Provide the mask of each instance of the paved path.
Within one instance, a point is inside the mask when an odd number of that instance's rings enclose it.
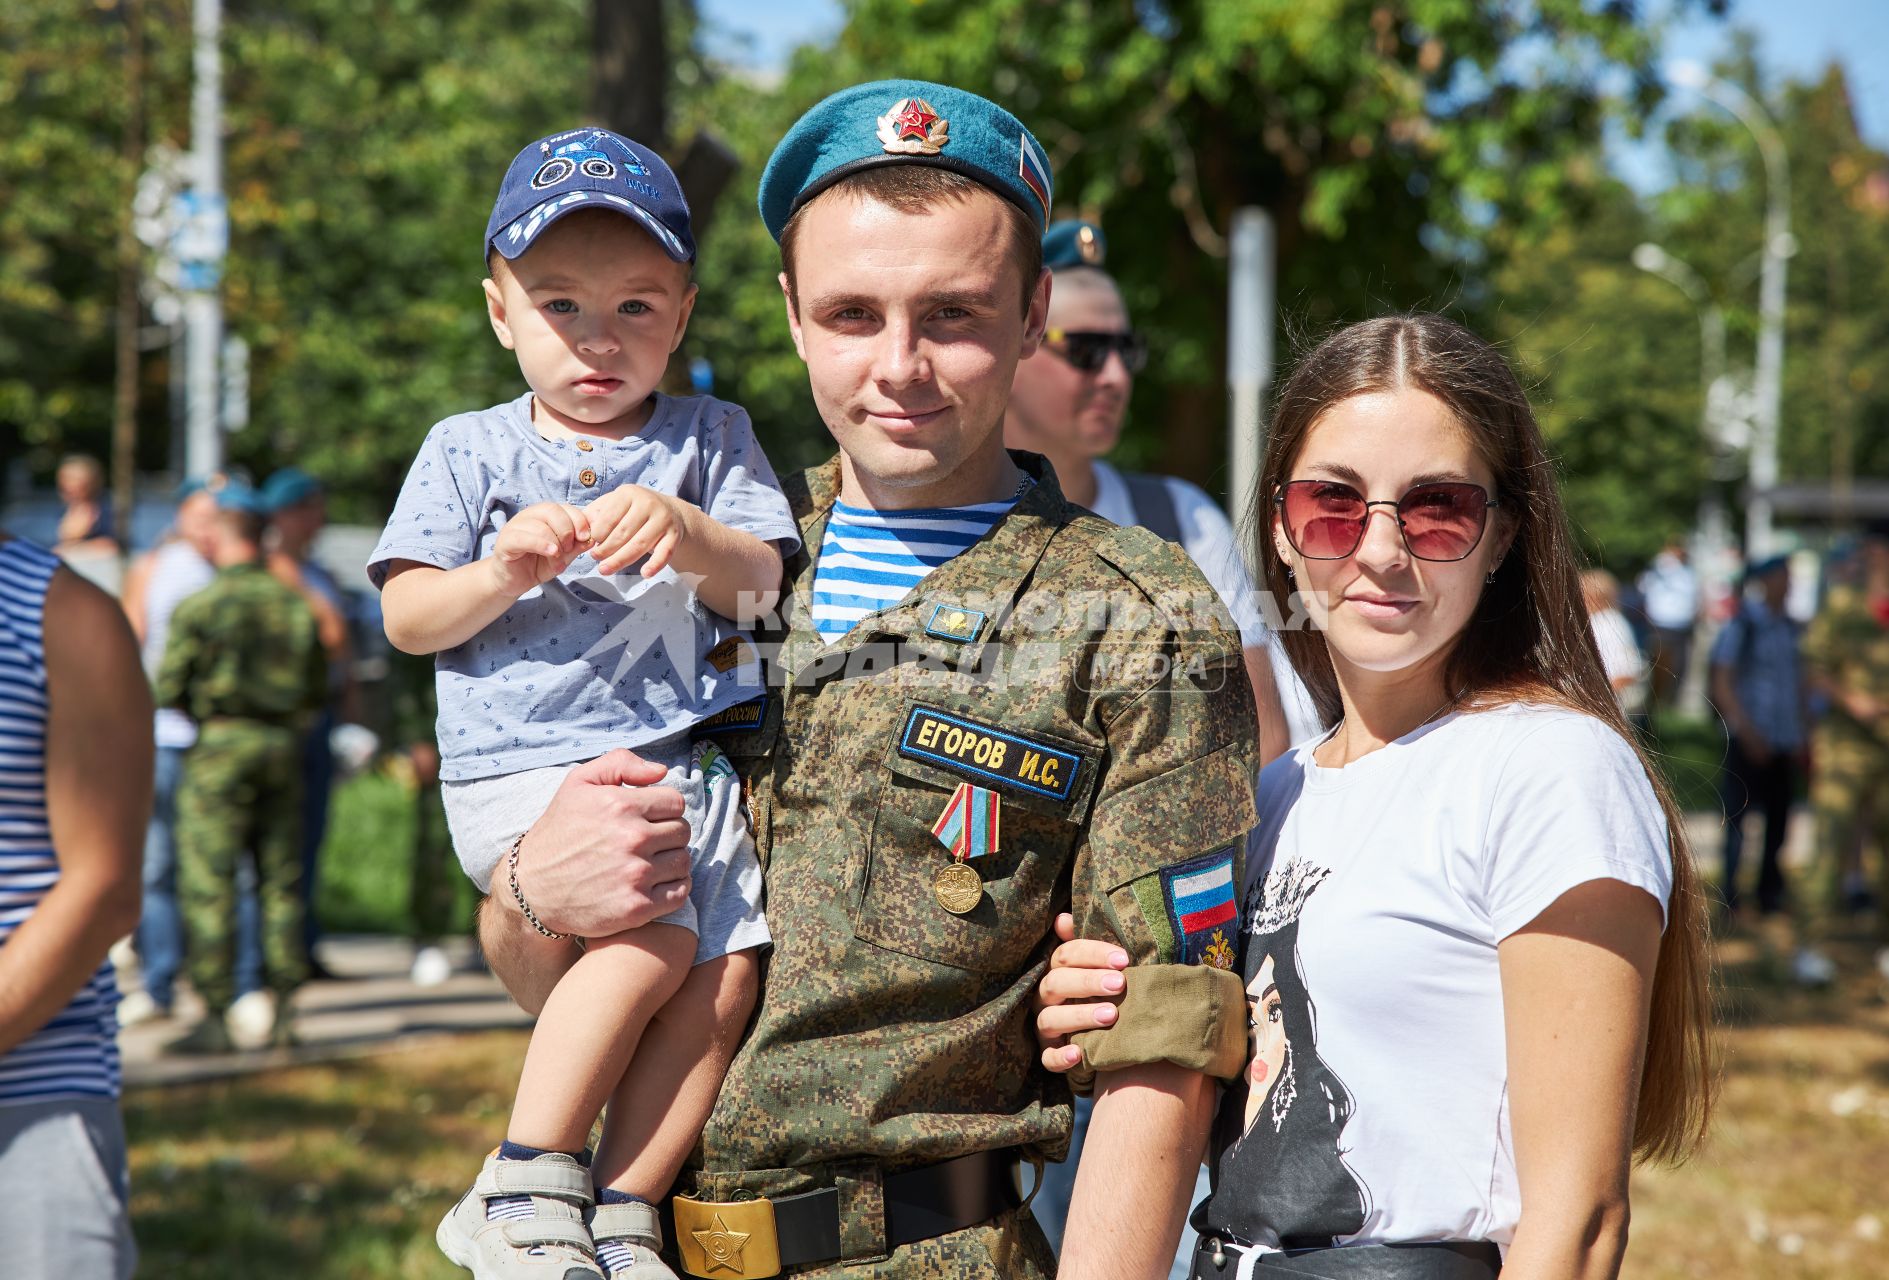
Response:
[[[188,990],[179,993],[177,1017],[124,1029],[119,1036],[127,1087],[192,1082],[402,1047],[438,1033],[529,1027],[531,1019],[513,1003],[490,973],[470,968],[474,953],[468,939],[446,944],[456,972],[442,985],[421,988],[409,979],[413,945],[405,939],[373,936],[331,937],[320,943],[323,962],[343,980],[308,983],[294,998],[296,1045],[290,1048],[202,1057],[166,1055],[162,1047],[186,1034],[201,1016],[202,1006]],[[120,974],[120,986],[128,992],[137,986],[136,971]]]

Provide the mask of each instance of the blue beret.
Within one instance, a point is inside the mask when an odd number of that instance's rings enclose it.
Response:
[[[1053,271],[1079,266],[1103,268],[1106,258],[1106,241],[1099,225],[1085,220],[1063,220],[1050,225],[1043,238],[1043,266]]]
[[[244,480],[234,479],[215,490],[218,510],[243,512],[256,515],[268,515],[270,508],[262,493]]]
[[[794,211],[842,178],[865,169],[893,163],[917,163],[948,169],[980,182],[1027,212],[1040,229],[1046,224],[1052,197],[1052,181],[1046,156],[1040,144],[1012,113],[980,96],[951,86],[915,80],[888,80],[857,85],[827,97],[803,115],[775,147],[759,182],[758,203],[763,221],[777,242]]]
[[[321,482],[301,469],[292,466],[282,468],[271,474],[261,487],[260,494],[271,512],[295,505],[323,491]]]

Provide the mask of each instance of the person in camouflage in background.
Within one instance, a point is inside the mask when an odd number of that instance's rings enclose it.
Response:
[[[745,782],[775,937],[757,1010],[674,1198],[670,1239],[684,1271],[700,1277],[1048,1278],[1059,1266],[1018,1194],[1017,1162],[1059,1158],[1070,1140],[1070,1093],[1039,1064],[1030,999],[1055,944],[1058,913],[1117,942],[1134,963],[1117,1023],[1083,1043],[1098,1095],[1059,1274],[1127,1280],[1166,1273],[1213,1100],[1212,1075],[1235,1075],[1244,1060],[1246,1005],[1234,966],[1233,885],[1250,828],[1257,730],[1239,643],[1208,584],[1178,550],[1140,528],[1118,528],[1066,502],[1042,457],[1004,451],[1000,426],[1016,362],[1041,340],[1050,283],[1039,262],[1049,176],[1036,142],[1003,108],[948,86],[906,81],[855,86],[814,107],[779,145],[760,184],[763,218],[782,245],[788,319],[840,457],[785,483],[805,548],[788,561],[781,617],[756,629],[772,691],[703,725],[737,763]],[[624,928],[665,893],[650,877],[680,837],[656,800],[646,767],[620,750],[569,781],[518,846],[517,891],[548,929],[585,936]],[[484,901],[480,934],[493,969],[530,1008],[576,952],[539,934],[508,893]],[[870,543],[895,567],[854,573]],[[862,604],[874,573],[899,585]]]
[[[1867,526],[1862,544],[1862,581],[1858,586],[1836,588],[1806,631],[1801,650],[1812,688],[1829,698],[1829,707],[1813,731],[1810,795],[1815,821],[1817,849],[1835,873],[1861,841],[1872,842],[1878,862],[1877,926],[1879,943],[1889,945],[1889,797],[1884,794],[1884,781],[1889,778],[1889,521],[1876,521]],[[1829,977],[1813,954],[1799,956],[1799,976],[1809,981]]]
[[[300,739],[326,696],[327,668],[313,613],[297,593],[270,575],[262,563],[261,536],[266,521],[260,496],[246,485],[231,482],[218,493],[215,580],[176,608],[156,683],[157,705],[178,707],[199,724],[199,737],[185,758],[177,802],[179,902],[185,925],[189,977],[207,1007],[207,1017],[174,1049],[184,1052],[223,1052],[232,1046],[224,1018],[233,1003],[237,864],[244,855],[255,859],[261,905],[265,987],[275,996],[273,1040],[286,1040],[290,996],[307,974],[301,918]]]
[[[390,696],[389,744],[404,757],[412,773],[414,834],[411,852],[409,908],[417,951],[409,974],[417,986],[437,986],[451,976],[452,962],[440,944],[451,934],[459,876],[441,798],[440,759],[436,736],[437,702],[434,662],[429,656],[415,656],[391,650],[386,688]]]

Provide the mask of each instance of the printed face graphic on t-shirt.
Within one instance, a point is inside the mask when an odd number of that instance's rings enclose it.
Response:
[[[1344,1161],[1343,1132],[1355,1109],[1352,1095],[1319,1053],[1316,1005],[1298,947],[1303,911],[1308,900],[1330,874],[1330,868],[1296,860],[1271,872],[1249,890],[1244,907],[1250,1055],[1248,1066],[1222,1108],[1216,1130],[1214,1222],[1249,1240],[1280,1240],[1286,1247],[1325,1246],[1361,1231],[1368,1193]]]
[[[1250,1132],[1255,1120],[1281,1074],[1287,1053],[1283,1001],[1275,978],[1276,964],[1274,957],[1268,954],[1247,988],[1250,1060],[1246,1075],[1248,1090],[1244,1110],[1243,1131]]]

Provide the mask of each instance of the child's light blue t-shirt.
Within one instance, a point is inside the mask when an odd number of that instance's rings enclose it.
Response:
[[[555,579],[524,594],[503,616],[466,643],[436,655],[442,779],[460,781],[591,759],[607,751],[671,737],[719,711],[760,695],[762,675],[753,648],[734,624],[703,605],[671,568],[646,581],[632,567],[605,578],[585,553]],[[380,587],[393,560],[410,560],[449,570],[488,556],[506,519],[536,502],[559,502],[582,506],[626,483],[682,497],[722,524],[777,544],[786,555],[799,545],[798,529],[744,410],[710,397],[673,398],[657,394],[650,422],[633,438],[546,440],[532,427],[530,393],[514,401],[441,421],[428,433],[366,569]]]

